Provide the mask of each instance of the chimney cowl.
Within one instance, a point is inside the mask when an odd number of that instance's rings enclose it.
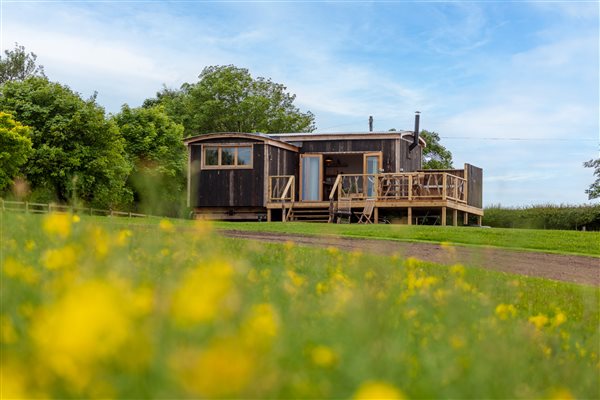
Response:
[[[369,125],[369,132],[373,132],[373,116],[369,116],[369,121],[368,119]]]

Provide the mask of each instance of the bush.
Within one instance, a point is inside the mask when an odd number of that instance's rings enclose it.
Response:
[[[493,205],[485,210],[485,214],[483,219],[483,223],[492,227],[513,228],[546,229],[579,230],[600,230],[600,204],[590,204],[577,206],[565,205],[538,205],[515,208],[504,208],[500,205]]]

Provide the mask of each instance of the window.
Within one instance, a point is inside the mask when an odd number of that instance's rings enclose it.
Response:
[[[231,145],[207,145],[203,146],[203,154],[204,154],[202,166],[205,169],[217,169],[240,168],[252,168],[252,145]]]

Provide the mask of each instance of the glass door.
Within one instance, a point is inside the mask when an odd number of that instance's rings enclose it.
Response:
[[[301,155],[301,182],[300,189],[301,201],[320,201],[322,198],[321,192],[322,184],[322,155],[305,155]]]
[[[365,188],[367,197],[375,197],[376,194],[375,179],[374,175],[378,174],[381,167],[381,153],[365,153],[364,156],[364,171],[366,183]]]

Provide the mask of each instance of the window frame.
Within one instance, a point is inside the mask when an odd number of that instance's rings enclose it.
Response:
[[[253,169],[253,143],[207,143],[202,145],[202,158],[201,169],[206,170],[214,170],[237,169]],[[222,165],[222,148],[235,148],[233,164],[231,165]],[[238,160],[239,148],[250,148],[250,155],[249,164],[238,165]],[[206,148],[217,149],[217,165],[208,165],[205,163],[206,159]]]

